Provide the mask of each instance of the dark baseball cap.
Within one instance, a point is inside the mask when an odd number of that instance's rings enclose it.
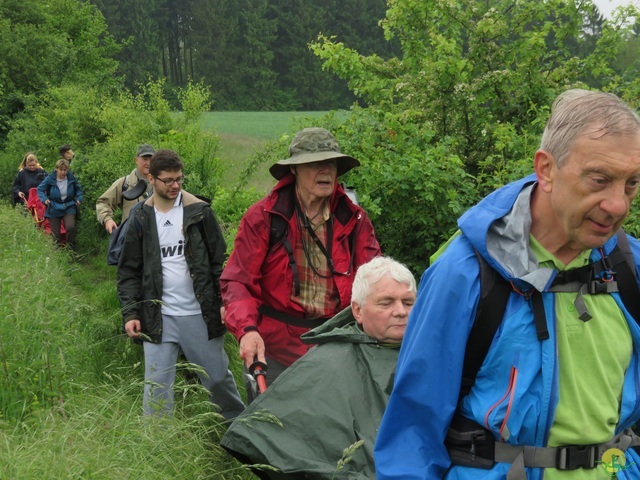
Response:
[[[155,154],[155,150],[151,145],[147,144],[143,144],[139,146],[139,147],[136,154],[137,157],[148,156],[152,156]]]

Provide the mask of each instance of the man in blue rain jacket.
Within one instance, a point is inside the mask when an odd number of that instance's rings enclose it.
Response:
[[[636,272],[640,261],[640,243],[634,238],[615,235],[628,214],[640,182],[640,117],[613,94],[570,89],[556,99],[534,162],[535,174],[497,190],[463,215],[458,224],[461,232],[424,274],[402,346],[394,386],[375,446],[377,479],[542,480],[594,480],[616,473],[619,479],[640,479],[640,458],[633,447],[638,441],[629,428],[640,418],[640,328],[624,306],[615,282],[616,274],[602,258],[610,254],[621,237],[629,241]],[[512,286],[502,320],[468,395],[460,395],[464,356],[481,294],[478,254]],[[556,286],[567,270],[585,266],[592,271],[599,264],[591,291],[578,281]]]

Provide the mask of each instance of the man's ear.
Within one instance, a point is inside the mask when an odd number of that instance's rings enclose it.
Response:
[[[363,320],[363,310],[361,306],[357,302],[353,301],[351,303],[351,307],[353,315],[356,320],[359,324],[362,324]]]
[[[290,165],[289,168],[290,168],[290,172],[294,175],[296,175],[296,170],[294,165]]]
[[[538,182],[538,188],[547,193],[551,192],[555,175],[556,165],[556,161],[554,156],[545,150],[539,150],[535,153],[534,160],[534,169]]]

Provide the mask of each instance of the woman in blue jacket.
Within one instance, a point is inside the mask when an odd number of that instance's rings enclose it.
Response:
[[[62,245],[61,232],[61,223],[63,220],[66,231],[66,243],[72,251],[76,249],[76,220],[77,208],[81,203],[83,198],[81,186],[74,177],[68,177],[69,163],[66,159],[59,159],[55,165],[55,169],[38,187],[38,196],[46,208],[45,217],[49,219],[51,231],[58,245]]]

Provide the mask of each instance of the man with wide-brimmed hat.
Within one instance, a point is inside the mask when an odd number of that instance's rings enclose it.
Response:
[[[351,202],[337,178],[360,164],[358,160],[341,152],[335,137],[324,128],[305,128],[297,133],[289,147],[290,157],[279,161],[270,168],[270,173],[279,181],[267,196],[249,208],[242,220],[235,241],[234,250],[220,278],[227,326],[240,342],[240,355],[248,369],[256,362],[267,365],[267,385],[311,347],[300,340],[300,335],[321,324],[349,305],[354,274],[358,267],[381,254],[372,225],[363,209]],[[248,387],[250,400],[253,394]]]
[[[117,208],[121,208],[122,212],[122,222],[127,218],[132,208],[139,202],[149,197],[153,193],[153,189],[151,185],[147,180],[150,161],[156,150],[150,144],[143,144],[138,147],[135,158],[136,168],[133,169],[129,175],[117,179],[100,197],[96,203],[96,213],[98,221],[103,225],[110,235],[117,226],[117,224],[114,219],[114,213]]]

